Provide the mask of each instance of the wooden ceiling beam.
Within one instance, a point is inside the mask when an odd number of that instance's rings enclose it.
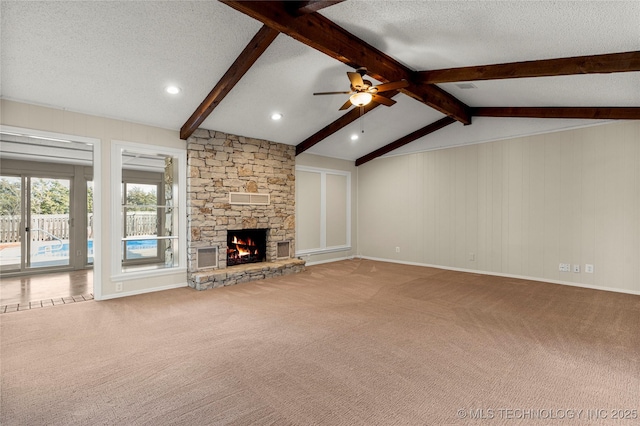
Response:
[[[509,117],[532,118],[551,118],[574,119],[609,119],[636,120],[640,119],[640,107],[479,107],[473,109],[473,115],[481,117]]]
[[[374,159],[414,141],[420,138],[443,128],[457,121],[450,117],[446,117],[439,120],[413,132],[393,142],[359,158],[356,160],[355,165],[359,166]]]
[[[417,81],[426,84],[435,84],[453,82],[487,80],[524,78],[554,76],[601,73],[614,73],[640,71],[640,51],[629,52],[542,60],[475,66],[417,72]]]
[[[452,117],[465,124],[471,124],[471,116],[469,107],[445,91],[433,85],[415,83],[414,78],[415,72],[379,50],[360,39],[318,13],[312,13],[297,17],[292,17],[282,1],[240,1],[220,0],[225,4],[319,51],[353,68],[366,67],[369,75],[383,83],[405,79],[410,82],[409,86],[400,91],[448,116]]]
[[[381,105],[374,102],[372,102],[362,108],[364,108],[361,115],[360,108],[353,108],[341,117],[323,128],[297,145],[296,146],[296,156],[304,152],[331,135],[345,127],[365,114]],[[395,91],[385,93],[387,98],[391,98],[400,92]]]
[[[279,33],[275,30],[268,26],[264,25],[250,41],[231,66],[218,82],[212,90],[180,129],[180,138],[184,140],[188,139],[193,133],[205,120],[224,98],[240,80],[261,55],[275,39]]]
[[[325,8],[344,1],[345,0],[310,0],[308,1],[285,1],[285,7],[291,15],[295,16],[299,16],[310,13],[313,13]]]

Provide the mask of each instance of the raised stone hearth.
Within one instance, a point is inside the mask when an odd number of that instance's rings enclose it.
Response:
[[[285,259],[278,253],[278,243],[290,242],[290,253],[295,253],[295,146],[199,129],[188,140],[187,154],[189,170],[188,187],[188,280],[191,287],[200,290],[297,272],[304,270],[304,262],[290,257]],[[266,229],[267,238],[265,262],[227,267],[227,230]],[[198,271],[196,251],[202,247],[218,247],[218,268]],[[246,194],[269,194],[268,203],[230,204],[230,193]]]
[[[267,262],[239,265],[223,269],[198,272],[191,274],[190,282],[190,286],[198,290],[202,290],[241,283],[300,272],[305,269],[305,261],[293,258],[271,262]]]

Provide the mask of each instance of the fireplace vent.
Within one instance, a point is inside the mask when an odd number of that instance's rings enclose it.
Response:
[[[218,267],[218,247],[203,247],[201,248],[197,248],[197,270],[210,269]]]
[[[278,242],[277,245],[277,259],[281,259],[290,258],[290,242],[288,241],[284,241],[282,242]]]
[[[270,194],[254,193],[247,193],[229,192],[229,204],[242,205],[270,205]]]

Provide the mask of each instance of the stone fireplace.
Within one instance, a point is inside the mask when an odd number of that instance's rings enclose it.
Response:
[[[291,257],[295,249],[295,147],[288,145],[212,131],[198,129],[187,141],[187,154],[189,170],[188,187],[188,278],[190,286],[200,290],[302,271],[305,262]],[[197,266],[197,250],[203,247],[217,247],[217,267],[198,271]],[[244,243],[234,242],[233,235],[238,241],[241,230],[252,243],[240,238]],[[259,248],[253,247],[256,239],[261,239]],[[282,251],[285,244],[290,249]]]

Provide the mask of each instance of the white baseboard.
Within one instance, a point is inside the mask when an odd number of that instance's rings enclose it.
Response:
[[[494,272],[461,268],[438,265],[415,262],[404,261],[366,256],[357,256],[360,258],[370,260],[409,265],[435,268],[439,269],[470,273],[519,279],[549,283],[598,290],[636,295],[640,295],[640,290],[636,291],[612,287],[596,286],[587,284],[548,279],[537,277],[526,276]]]
[[[305,266],[310,266],[335,262],[345,260],[350,260],[354,259],[355,256],[349,256],[345,257],[335,258],[330,259],[315,261],[306,263]]]
[[[101,299],[95,299],[98,300],[106,300],[137,295],[154,292],[172,289],[186,287],[189,285],[185,282],[160,287],[148,288],[139,290],[135,290],[126,292],[120,292],[101,296]]]

